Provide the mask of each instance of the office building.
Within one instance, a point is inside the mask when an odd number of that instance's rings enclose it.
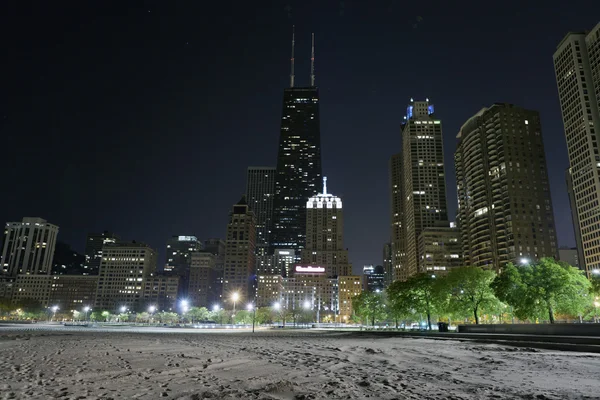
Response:
[[[403,268],[405,255],[404,244],[405,229],[404,228],[404,203],[403,198],[404,194],[402,190],[404,177],[402,173],[403,169],[402,152],[392,156],[389,162],[389,177],[391,213],[391,240],[390,244],[391,260],[391,267],[388,280],[390,283],[396,280],[406,280],[408,277],[408,271]]]
[[[311,78],[309,87],[296,87],[293,67],[294,59],[292,54],[292,71],[290,78],[290,88],[284,89],[282,114],[277,163],[277,167],[275,183],[275,194],[273,206],[273,227],[270,239],[272,253],[276,249],[293,249],[298,253],[305,245],[306,223],[306,201],[318,192],[321,181],[321,155],[320,132],[319,92],[315,84],[314,74],[312,68],[314,64],[314,35],[313,37],[313,56],[311,62]]]
[[[351,275],[352,267],[348,260],[348,250],[344,247],[343,234],[343,218],[342,199],[327,192],[327,178],[323,177],[323,192],[310,198],[306,203],[306,247],[302,251],[302,264],[321,266],[325,268],[328,277],[333,278],[342,275]]]
[[[564,247],[566,248],[561,247],[558,251],[559,259],[561,261],[567,263],[567,264],[576,268],[582,269],[580,262],[579,256],[579,252],[577,248],[572,248]]]
[[[12,294],[12,304],[18,304],[24,300],[38,302],[44,309],[50,306],[50,283],[53,277],[52,275],[42,274],[20,274],[15,277],[14,290]]]
[[[88,275],[98,275],[100,265],[102,258],[102,249],[104,245],[115,243],[121,238],[115,234],[109,231],[105,231],[101,233],[89,233],[87,236],[85,250],[85,263],[84,268]]]
[[[463,124],[457,136],[458,142],[455,159],[461,239],[463,250],[464,264],[499,269],[509,262],[518,263],[521,258],[535,260],[545,257],[557,257],[557,250],[555,226],[540,121],[538,112],[521,108],[510,104],[497,103],[488,108],[484,108]]]
[[[156,311],[172,311],[179,312],[181,308],[178,308],[177,299],[184,299],[177,296],[180,291],[181,277],[177,275],[170,275],[152,273],[143,279],[142,297],[137,308],[140,310],[146,311],[150,307],[156,307]]]
[[[59,275],[90,275],[90,271],[86,264],[86,255],[80,254],[71,248],[71,246],[58,240],[54,251],[52,274]]]
[[[440,221],[448,221],[447,211],[442,130],[442,122],[434,117],[434,106],[428,101],[415,101],[411,100],[407,108],[406,118],[402,131],[402,191],[403,225],[400,229],[404,229],[403,262],[395,267],[399,269],[397,279],[405,280],[419,272],[419,268],[418,237],[425,228],[434,226]]]
[[[384,267],[380,265],[375,266],[371,265],[365,265],[363,268],[362,283],[362,287],[364,291],[375,292],[382,292],[385,288],[385,276]]]
[[[226,245],[223,239],[216,238],[213,238],[205,240],[204,245],[204,251],[215,255],[214,266],[214,276],[213,289],[215,293],[215,300],[218,304],[221,302],[223,287],[223,281],[224,263],[225,251]]]
[[[98,279],[100,278],[96,275],[54,275],[49,280],[49,302],[48,306],[58,306],[60,310],[66,311],[75,310],[81,311],[81,309],[87,306],[93,306],[95,301]],[[116,314],[118,310],[109,310]]]
[[[285,277],[293,277],[293,269],[296,261],[294,249],[276,249],[274,255],[274,260],[276,267],[277,273]]]
[[[328,311],[335,315],[338,309],[337,292],[337,278],[329,278],[325,268],[316,266],[300,264],[302,265],[295,265],[292,276],[283,279],[283,292],[282,307],[291,310],[311,309],[317,313],[317,320],[320,321],[321,314]]]
[[[227,229],[226,245],[224,263],[223,288],[222,297],[224,302],[228,302],[228,308],[232,308],[233,303],[232,299],[235,295],[240,301],[244,302],[251,301],[255,295],[255,240],[256,238],[254,213],[250,210],[244,195],[241,200],[236,204],[233,207]]]
[[[463,250],[460,239],[460,231],[455,226],[451,227],[449,223],[440,222],[438,226],[425,228],[421,233],[418,240],[420,259],[420,271],[433,272],[441,275],[447,273],[453,268],[465,266],[463,258]]]
[[[580,262],[589,277],[591,271],[600,269],[600,220],[598,216],[600,209],[600,114],[598,102],[600,101],[600,22],[590,32],[569,32],[559,44],[553,56],[555,72],[569,159],[568,179],[570,183],[572,206],[576,215],[574,219],[577,243],[581,257]]]
[[[186,279],[189,274],[190,263],[192,253],[203,250],[203,244],[196,236],[174,235],[167,241],[166,248],[166,261],[164,269],[164,272],[168,273],[172,273]]]
[[[1,265],[0,274],[0,278],[14,278],[20,274],[31,274],[48,275],[51,273],[56,242],[59,227],[49,223],[42,218],[26,217],[20,222],[7,222],[5,227],[1,257],[0,261]]]
[[[132,309],[143,300],[144,280],[156,272],[157,256],[155,250],[142,243],[130,242],[119,242],[105,245],[102,250],[102,260],[100,265],[95,307],[105,310],[115,310],[123,306]]]
[[[275,184],[276,168],[272,167],[249,167],[247,173],[246,199],[251,210],[254,212],[256,220],[256,248],[257,256],[266,255],[269,251],[269,236],[272,228],[273,202],[275,191]]]
[[[216,293],[219,287],[217,280],[217,272],[215,268],[216,260],[217,256],[209,252],[204,251],[192,253],[191,258],[191,265],[189,279],[188,295],[187,298],[191,306],[199,307],[205,307],[209,308],[220,300],[220,293]]]

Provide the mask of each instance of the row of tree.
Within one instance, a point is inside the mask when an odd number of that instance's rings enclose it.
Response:
[[[539,262],[517,266],[510,264],[504,267],[498,276],[494,271],[475,267],[463,267],[450,270],[447,275],[440,276],[430,273],[417,274],[406,281],[395,281],[382,293],[365,292],[353,299],[353,308],[358,317],[374,326],[375,321],[392,320],[398,327],[398,322],[404,320],[415,320],[420,315],[426,316],[429,329],[431,329],[432,316],[457,320],[473,319],[477,325],[482,315],[494,315],[500,322],[507,316],[512,319],[555,322],[555,315],[579,317],[592,317],[597,320],[598,297],[600,293],[600,279],[588,280],[580,270],[550,258],[543,258]]]

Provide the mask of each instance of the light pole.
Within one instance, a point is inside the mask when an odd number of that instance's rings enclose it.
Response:
[[[87,317],[88,313],[91,309],[89,306],[85,306],[87,307],[84,307],[85,317],[85,321],[87,321]]]
[[[188,300],[181,300],[180,304],[181,308],[182,319],[183,319],[183,315],[187,313],[189,310],[189,304]],[[192,323],[193,325],[193,320]]]
[[[59,311],[59,307],[55,305],[56,306],[52,306],[51,309],[53,313],[52,317],[51,322],[53,318],[54,320],[55,318],[55,316],[58,309]]]
[[[278,311],[282,310],[282,307],[280,303],[278,302],[277,302],[273,304],[273,308]],[[285,328],[285,314],[283,311],[280,315],[282,316],[283,324],[283,328]]]
[[[216,313],[220,311],[220,308],[218,304],[215,304],[212,309],[214,313]],[[221,326],[222,324],[222,313],[219,313],[219,320]]]
[[[252,311],[253,312],[252,325],[252,331],[254,334],[255,330],[255,321],[256,311],[256,307],[254,307],[252,303],[249,303],[247,307],[248,311]]]
[[[150,315],[150,320],[153,320],[153,314],[156,310],[156,306],[152,305],[150,307],[149,305],[148,311]]]
[[[235,315],[235,311],[236,303],[239,299],[239,293],[235,292],[234,292],[231,297],[233,302],[233,312]]]

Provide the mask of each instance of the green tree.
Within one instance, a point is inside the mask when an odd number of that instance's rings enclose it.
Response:
[[[497,310],[499,302],[490,285],[494,280],[496,275],[493,271],[471,266],[457,268],[451,269],[447,276],[440,278],[439,292],[438,295],[443,295],[444,290],[447,293],[448,299],[446,310],[453,314],[469,314],[473,316],[476,324],[479,324],[479,316],[483,308],[489,311]]]
[[[356,315],[365,320],[373,326],[375,325],[375,321],[385,318],[386,313],[385,304],[383,297],[383,294],[371,292],[362,292],[361,294],[352,298],[352,307]]]
[[[201,321],[206,321],[210,318],[210,313],[208,309],[204,307],[192,307],[186,314],[186,315],[190,320],[192,323]]]
[[[136,322],[148,322],[150,319],[150,314],[147,312],[141,312],[136,314]]]
[[[234,317],[234,323],[239,324],[252,324],[253,312],[252,312],[245,310],[238,310],[240,311],[236,311],[236,313]]]
[[[256,323],[259,324],[269,324],[273,322],[273,313],[271,307],[261,307],[256,310]]]
[[[591,284],[591,291],[592,295],[596,297],[600,296],[600,274],[596,273],[593,273],[590,280]]]
[[[438,278],[434,275],[427,273],[421,273],[411,277],[406,281],[395,281],[388,287],[387,292],[389,303],[395,308],[395,312],[399,315],[420,313],[426,314],[428,323],[429,330],[431,330],[431,315],[438,311],[442,308],[438,289],[439,287]]]
[[[45,310],[41,303],[37,300],[29,298],[24,298],[16,303],[14,309],[20,309],[26,313],[36,313],[45,312]]]
[[[539,318],[545,314],[551,323],[555,323],[555,313],[560,313],[574,315],[581,315],[590,304],[592,299],[590,295],[591,284],[581,271],[564,263],[560,263],[551,258],[543,258],[536,263],[517,267],[512,264],[508,264],[493,282],[492,287],[497,297],[514,308],[514,314],[521,319],[532,319]]]

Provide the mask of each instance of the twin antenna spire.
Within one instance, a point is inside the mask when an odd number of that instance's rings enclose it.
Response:
[[[290,83],[290,87],[293,88],[295,83],[295,79],[294,64],[295,60],[294,56],[295,44],[295,26],[293,26],[292,41],[291,65]],[[315,86],[314,62],[315,57],[314,54],[314,33],[312,33],[311,60],[310,88]]]

